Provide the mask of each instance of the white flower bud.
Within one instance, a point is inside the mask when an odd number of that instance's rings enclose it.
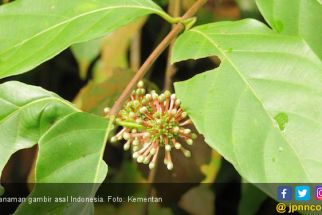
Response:
[[[134,117],[135,119],[136,115],[134,112],[130,112],[129,115],[129,117],[133,119]]]
[[[172,162],[168,162],[167,164],[167,168],[168,170],[172,170],[173,168],[173,163]]]
[[[154,148],[152,148],[149,153],[152,155],[154,155],[156,153],[156,149]]]
[[[158,95],[156,93],[152,93],[152,98],[153,100],[157,100],[158,99]]]
[[[193,140],[191,139],[187,139],[186,141],[188,145],[192,145],[193,144]]]
[[[185,112],[184,111],[181,115],[182,119],[183,118],[187,117],[188,114]]]
[[[149,110],[145,107],[141,107],[143,108],[140,108],[139,112],[140,110],[140,114],[141,112],[142,114],[147,112]]]
[[[138,146],[139,144],[139,140],[137,138],[133,141],[132,145],[133,143],[133,146]]]
[[[138,152],[134,152],[132,156],[132,157],[136,159],[137,157],[138,159],[139,153]]]
[[[145,97],[149,102],[152,98],[151,94],[146,94]]]
[[[137,85],[138,88],[140,88],[144,87],[144,82],[143,81],[139,81]]]
[[[170,113],[170,114],[174,116],[175,114],[176,116],[177,110],[178,109],[172,109]]]
[[[171,146],[170,145],[166,145],[165,148],[167,151],[171,151]]]
[[[131,133],[137,133],[137,129],[133,129],[132,128]]]
[[[126,142],[128,143],[124,144],[123,148],[125,151],[129,150],[130,146],[130,142]]]
[[[167,90],[164,92],[165,97],[168,98],[171,96],[171,92]]]
[[[177,134],[179,132],[180,128],[177,126],[176,126],[172,129],[173,133]]]
[[[177,99],[175,103],[178,107],[181,103],[181,100],[179,99]]]
[[[160,102],[165,101],[166,98],[164,94],[161,94],[158,99],[159,99]]]
[[[144,164],[148,164],[150,159],[148,158],[150,157],[145,157],[143,161]]]
[[[107,114],[110,112],[110,108],[109,107],[105,107],[104,109],[104,113]]]
[[[142,119],[138,118],[134,121],[136,121],[136,123],[140,124],[144,121]]]
[[[133,146],[133,151],[135,152],[139,150],[139,146]]]
[[[147,138],[150,137],[150,133],[149,132],[145,132],[143,135],[143,138]]]
[[[130,138],[130,134],[128,132],[124,132],[123,137],[124,140],[129,140]]]
[[[155,164],[151,162],[149,165],[149,169],[153,169],[155,166]]]
[[[138,164],[139,163],[142,163],[144,159],[144,156],[140,155],[137,159]]]
[[[191,130],[189,129],[184,129],[183,132],[185,134],[190,134],[191,132]]]
[[[177,142],[176,144],[175,142],[175,147],[176,149],[180,149],[181,148],[181,144]]]
[[[191,152],[187,150],[185,152],[184,150],[184,155],[187,157],[191,157]]]

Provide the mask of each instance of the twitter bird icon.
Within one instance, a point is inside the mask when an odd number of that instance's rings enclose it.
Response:
[[[310,199],[310,187],[308,186],[296,186],[295,189],[295,200],[302,201],[309,201]]]

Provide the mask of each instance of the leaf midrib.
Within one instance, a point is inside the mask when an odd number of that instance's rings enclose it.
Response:
[[[201,35],[202,36],[212,44],[220,53],[224,58],[222,61],[227,60],[235,70],[243,81],[247,87],[252,92],[255,97],[260,103],[263,108],[262,108],[270,120],[272,124],[273,129],[276,129],[275,125],[274,127],[274,122],[271,115],[269,114],[265,108],[264,109],[263,103],[248,81],[247,81],[243,75],[238,69],[238,68],[230,58],[226,54],[222,49],[220,49],[218,45],[209,37],[204,33],[195,29],[191,29],[190,32],[194,32]],[[310,179],[309,175],[303,165],[301,158],[301,156],[299,156],[294,148],[283,135],[279,132],[280,136],[282,137],[284,141],[288,144],[293,151],[297,158],[308,180]]]
[[[161,12],[156,9],[151,7],[147,7],[134,5],[127,5],[126,7],[124,6],[112,6],[101,8],[87,12],[63,21],[56,24],[28,38],[5,50],[0,53],[0,55],[2,55],[16,48],[21,46],[29,41],[58,27],[88,15],[91,15],[102,11],[114,9],[125,8],[134,8],[150,10],[156,13],[157,14],[161,14],[159,13]]]

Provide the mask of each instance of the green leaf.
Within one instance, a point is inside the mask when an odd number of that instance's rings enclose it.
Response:
[[[78,197],[94,197],[99,185],[105,179],[107,172],[107,166],[102,159],[109,132],[112,128],[112,124],[113,120],[109,120],[87,113],[80,112],[69,103],[60,98],[56,95],[38,87],[29,86],[19,82],[8,82],[0,86],[0,102],[1,106],[0,115],[0,167],[1,171],[11,155],[17,151],[17,150],[30,147],[37,143],[39,144],[39,149],[36,167],[36,185],[34,190],[29,197],[40,197],[44,196],[57,197],[71,196]],[[91,210],[90,204],[74,204],[69,201],[63,203],[55,202],[52,204],[28,204],[28,202],[23,203],[17,211],[17,214],[32,214],[50,211],[54,214],[60,213],[68,208],[73,212],[81,210]]]
[[[322,118],[322,63],[306,43],[300,38],[276,33],[258,21],[249,19],[233,22],[221,22],[200,26],[185,32],[179,37],[174,46],[173,61],[175,62],[192,58],[196,59],[216,55],[222,60],[219,68],[198,75],[187,81],[175,84],[176,93],[182,101],[182,105],[192,119],[200,133],[204,135],[208,144],[230,161],[242,176],[249,182],[304,182],[317,182],[322,181]],[[274,119],[280,114],[289,120]],[[284,129],[279,128],[282,121]]]
[[[46,131],[56,122],[63,117],[77,111],[73,106],[56,95],[41,88],[27,85],[22,83],[13,81],[14,82],[7,82],[0,85],[0,138],[0,171],[1,173],[11,155],[20,149],[29,148],[35,145]]]
[[[279,32],[286,34],[294,35],[298,35],[302,36],[320,58],[322,60],[322,42],[321,44],[322,27],[321,23],[322,17],[322,0],[274,0],[276,1],[268,0],[255,0],[258,6],[265,19],[270,25],[273,29]]]
[[[105,179],[107,172],[107,165],[102,159],[107,139],[107,135],[111,129],[112,123],[108,124],[108,120],[86,113],[79,112],[69,115],[61,120],[46,133],[39,141],[39,151],[36,169],[36,187],[29,197],[34,198],[48,196],[53,198],[71,196],[76,198],[80,197],[85,198],[93,198],[99,186]],[[23,203],[16,212],[16,214],[60,214],[64,211],[68,210],[70,214],[78,214],[82,211],[92,209],[92,203],[70,202],[58,202],[34,204]]]
[[[79,66],[79,70],[81,79],[85,80],[87,75],[88,70],[91,63],[99,54],[101,50],[101,47],[103,42],[103,38],[99,38],[82,43],[75,44],[71,46],[71,49],[77,61]]]
[[[126,24],[134,20],[139,17],[153,13],[157,14],[169,21],[175,21],[170,17],[157,5],[150,0],[90,0],[86,1],[72,0],[65,1],[55,0],[23,0],[0,6],[0,24],[1,28],[0,37],[0,78],[23,73],[35,67],[45,61],[51,58],[66,48],[73,44],[83,42],[97,38],[111,32],[117,28]]]
[[[110,129],[108,126],[108,120],[86,113],[77,112],[77,113],[71,114],[61,120],[50,129],[39,141],[39,150],[36,171],[36,182],[45,183],[101,183],[105,178],[107,171],[107,167],[105,163],[102,159],[103,153],[107,139],[106,135]]]

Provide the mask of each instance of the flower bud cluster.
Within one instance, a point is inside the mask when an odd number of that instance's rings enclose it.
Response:
[[[191,152],[184,147],[184,144],[192,145],[197,135],[188,128],[185,127],[193,122],[188,118],[187,113],[180,108],[181,101],[168,91],[158,95],[154,90],[147,94],[142,81],[137,84],[137,89],[133,91],[127,102],[117,116],[117,123],[123,126],[122,130],[117,133],[111,140],[113,142],[123,139],[127,142],[124,145],[124,150],[132,150],[134,159],[136,159],[138,163],[148,164],[151,170],[155,167],[160,150],[164,149],[165,151],[164,163],[170,171],[173,169],[173,164],[171,156],[171,151],[175,149],[181,151],[185,157],[191,157]]]

